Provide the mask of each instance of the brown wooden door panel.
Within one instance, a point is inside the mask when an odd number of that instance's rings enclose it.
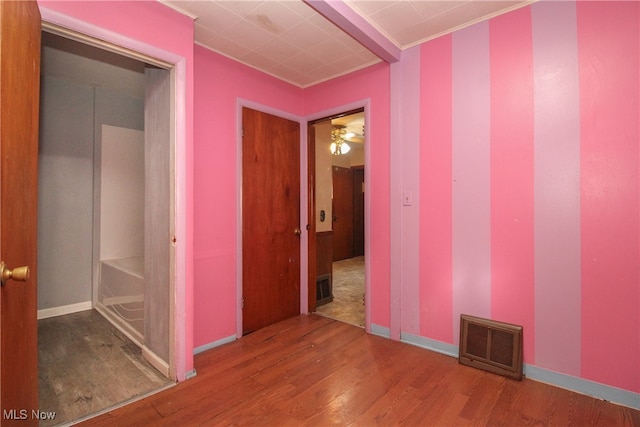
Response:
[[[300,172],[299,123],[243,107],[242,184],[243,284],[243,333],[248,333],[300,313],[300,234],[294,231],[300,228]]]
[[[353,257],[353,178],[352,169],[334,166],[332,175],[333,179],[333,197],[332,202],[333,216],[332,220],[333,234],[333,260],[336,261]]]
[[[23,283],[10,280],[0,289],[0,393],[2,425],[38,425],[38,420],[32,416],[32,410],[38,410],[36,260],[37,246],[37,178],[39,111],[39,87],[41,20],[36,1],[0,1],[0,228],[0,257],[10,269],[27,265],[30,269],[30,277]]]
[[[308,154],[307,162],[308,178],[307,184],[308,194],[308,199],[307,203],[308,209],[308,224],[307,228],[308,232],[308,296],[307,307],[309,313],[316,311],[316,284],[318,275],[317,254],[316,229],[316,216],[315,211],[316,207],[315,194],[316,190],[315,173],[316,161],[315,126],[311,125],[308,128],[307,140]]]
[[[364,190],[364,167],[352,167],[353,175],[353,241],[353,256],[360,256],[364,255],[364,228],[364,199],[365,195]]]

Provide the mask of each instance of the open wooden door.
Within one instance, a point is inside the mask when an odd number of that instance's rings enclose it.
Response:
[[[0,398],[2,425],[38,425],[37,319],[36,274],[37,232],[37,180],[41,19],[37,3],[33,1],[0,1],[0,258],[5,264],[0,295]],[[29,271],[17,267],[28,267]]]
[[[297,122],[243,107],[242,116],[243,131],[242,154],[242,191],[243,333],[248,333],[300,313],[300,188],[300,128]]]
[[[308,157],[307,161],[308,179],[307,185],[308,191],[308,259],[308,313],[316,311],[317,288],[317,249],[316,226],[316,216],[315,212],[316,206],[315,195],[316,189],[316,180],[315,175],[316,161],[315,126],[309,124],[308,129]]]

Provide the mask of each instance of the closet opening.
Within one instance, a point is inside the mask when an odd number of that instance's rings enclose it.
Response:
[[[169,65],[136,55],[127,55],[119,48],[43,23],[41,62],[41,92],[39,158],[38,221],[38,319],[40,408],[57,412],[56,423],[72,421],[172,385],[173,297],[175,257],[171,238],[174,234],[174,176],[173,73]]]

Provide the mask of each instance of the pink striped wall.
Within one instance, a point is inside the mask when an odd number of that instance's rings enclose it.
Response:
[[[491,262],[490,209],[490,88],[489,25],[486,21],[453,34],[452,49],[452,221],[452,265],[453,319],[454,331],[458,331],[460,314],[464,313],[487,318],[491,316]],[[454,338],[454,344],[458,339],[457,333]]]
[[[639,151],[640,130],[638,122],[639,98],[640,2],[617,3],[581,2],[577,6],[578,53],[580,74],[581,192],[580,208],[581,216],[581,246],[582,292],[581,296],[582,340],[581,356],[582,376],[598,382],[613,384],[625,389],[640,391],[640,267],[639,229],[640,225],[639,170]]]
[[[459,314],[469,313],[524,325],[525,364],[638,393],[640,389],[640,206],[639,90],[640,4],[636,2],[541,2],[421,45],[421,107],[420,306],[421,336],[446,343],[457,344]]]
[[[490,83],[491,87],[490,114],[491,141],[490,145],[491,217],[491,317],[527,327],[527,333],[524,337],[525,359],[532,360],[535,353],[534,342],[534,270],[533,195],[534,181],[533,158],[534,130],[533,62],[531,26],[531,8],[524,8],[492,20],[490,24],[490,62],[491,66]]]
[[[580,199],[579,100],[575,2],[555,2],[536,5],[532,8],[534,75],[534,194],[535,292],[536,364],[557,371],[579,376],[580,370],[580,329],[580,220],[579,203]]]
[[[454,334],[451,320],[453,316],[452,285],[452,150],[451,142],[452,138],[452,37],[448,35],[421,46],[421,107],[420,194],[420,259],[421,263],[420,276],[420,334],[444,342],[453,343]]]

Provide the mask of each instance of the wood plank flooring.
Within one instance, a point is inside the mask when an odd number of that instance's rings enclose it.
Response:
[[[196,377],[150,397],[84,422],[82,426],[130,426],[139,425],[172,426],[264,425],[271,426],[366,426],[381,425],[438,426],[442,425],[515,426],[519,425],[640,426],[640,412],[527,379],[520,382],[457,364],[457,359],[365,333],[361,328],[316,315],[303,315],[267,327],[233,342],[195,356]]]
[[[40,426],[54,425],[75,420],[86,415],[111,407],[134,397],[143,395],[174,383],[156,370],[142,357],[140,349],[93,309],[72,314],[39,320],[38,325],[39,379],[40,409],[49,412],[55,412],[56,416],[54,420],[41,421]]]

